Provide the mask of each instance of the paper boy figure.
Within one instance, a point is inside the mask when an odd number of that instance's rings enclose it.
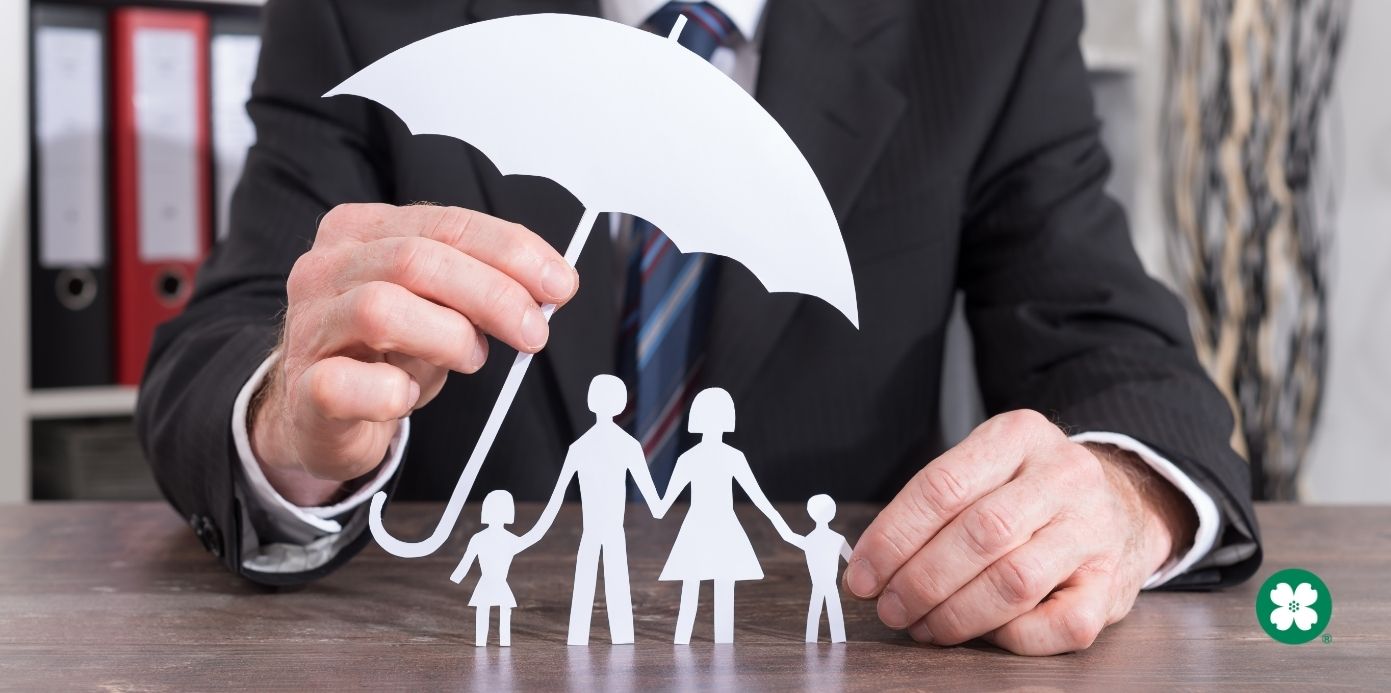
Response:
[[[487,495],[482,503],[481,520],[487,526],[470,539],[463,557],[450,578],[455,584],[462,581],[476,556],[480,569],[480,578],[468,604],[476,609],[476,646],[484,646],[487,640],[490,607],[498,607],[499,630],[498,645],[505,647],[510,646],[510,611],[517,605],[507,582],[507,575],[513,558],[519,553],[534,544],[544,532],[534,529],[520,537],[506,529],[505,525],[514,522],[515,514],[512,495],[504,490],[494,490]]]
[[[806,629],[806,642],[818,642],[820,616],[824,607],[827,614],[832,644],[845,642],[844,626],[837,577],[840,559],[850,560],[852,549],[843,536],[828,527],[828,522],[835,517],[836,507],[832,498],[824,494],[819,494],[809,499],[807,506],[808,514],[816,523],[815,528],[804,537],[797,536],[791,541],[804,551],[812,585],[812,590]]]

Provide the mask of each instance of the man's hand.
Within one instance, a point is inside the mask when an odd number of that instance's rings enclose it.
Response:
[[[1186,498],[1131,454],[1109,447],[1072,444],[1057,426],[1033,411],[1016,411],[994,417],[918,473],[872,523],[858,541],[845,574],[846,589],[860,598],[878,598],[878,616],[890,628],[905,629],[917,640],[946,646],[981,637],[1011,652],[1036,656],[1088,648],[1103,628],[1127,615],[1144,581],[1193,537],[1196,520]]]
[[[546,344],[550,332],[538,303],[565,303],[578,289],[578,275],[548,243],[521,226],[461,208],[348,203],[334,208],[321,220],[313,247],[296,261],[287,282],[288,303],[277,363],[260,392],[248,420],[254,453],[273,486],[290,501],[302,505],[321,505],[337,493],[343,482],[366,474],[381,462],[401,418],[430,401],[441,389],[449,370],[472,374],[484,365],[488,351],[486,333],[524,352],[536,352]]]

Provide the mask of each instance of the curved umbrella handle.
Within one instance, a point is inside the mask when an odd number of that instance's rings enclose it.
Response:
[[[379,491],[372,498],[369,515],[370,531],[380,546],[389,553],[402,558],[423,557],[436,551],[450,536],[476,479],[482,463],[493,443],[502,422],[511,406],[524,376],[533,358],[533,354],[519,352],[513,364],[476,444],[447,503],[443,516],[432,534],[420,542],[404,542],[390,535],[383,526],[382,515],[388,494]],[[565,252],[565,259],[573,268],[597,219],[598,211],[586,208]],[[555,304],[542,305],[543,314],[548,322],[555,310]]]

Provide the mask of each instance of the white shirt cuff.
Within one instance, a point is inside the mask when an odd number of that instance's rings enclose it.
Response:
[[[409,432],[409,417],[401,419],[397,432],[389,444],[387,455],[371,480],[346,499],[330,506],[304,507],[293,504],[278,493],[266,478],[252,451],[246,418],[251,398],[260,387],[267,373],[278,359],[278,353],[272,353],[258,368],[243,387],[235,400],[231,423],[234,442],[240,460],[242,472],[247,483],[246,501],[256,505],[283,535],[307,543],[324,536],[341,532],[344,528],[335,518],[364,504],[392,478],[401,462]]]
[[[1220,524],[1220,517],[1216,502],[1187,475],[1170,461],[1145,444],[1127,435],[1109,432],[1084,432],[1069,437],[1072,442],[1107,444],[1135,454],[1159,474],[1181,491],[1192,503],[1198,519],[1198,525],[1191,548],[1182,556],[1169,561],[1153,574],[1143,585],[1143,589],[1155,588],[1182,574],[1210,552],[1215,544]]]

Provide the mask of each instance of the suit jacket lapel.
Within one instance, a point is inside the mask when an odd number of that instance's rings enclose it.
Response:
[[[901,118],[906,102],[899,90],[863,63],[855,41],[893,18],[883,11],[884,3],[868,2],[847,9],[825,0],[771,0],[766,13],[757,98],[790,135],[815,171],[839,220],[843,227],[860,191]],[[739,263],[722,258],[719,267],[704,382],[726,388],[738,400],[766,360],[804,297],[792,294],[769,294],[759,281]]]

